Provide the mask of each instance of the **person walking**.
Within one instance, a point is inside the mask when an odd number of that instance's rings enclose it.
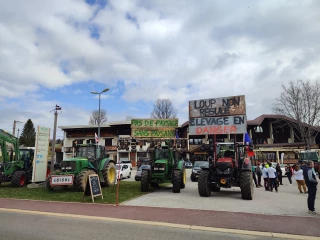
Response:
[[[292,185],[292,176],[293,172],[291,167],[288,163],[287,166],[285,168],[286,174],[288,178],[289,182],[289,185]]]
[[[269,182],[267,168],[266,169],[265,164],[262,164],[262,176],[264,180],[264,186],[266,191],[269,191]]]
[[[315,201],[317,189],[317,186],[318,182],[314,173],[312,169],[314,166],[314,162],[310,160],[307,162],[307,166],[304,169],[303,173],[306,184],[308,188],[308,202],[307,200],[308,206],[309,214],[315,215],[316,214],[315,209]]]
[[[255,167],[253,165],[252,168],[252,175],[254,182],[256,186],[256,188],[260,188],[260,187],[257,182],[255,171]]]
[[[258,180],[258,186],[262,187],[261,182],[262,171],[260,167],[260,163],[259,161],[255,169],[255,172],[257,176]]]
[[[301,166],[297,165],[296,166],[294,173],[295,179],[297,183],[298,187],[299,190],[302,195],[303,192],[301,188],[303,188],[305,194],[306,193],[307,193],[306,185],[304,180],[303,171],[300,167]]]
[[[280,185],[284,185],[282,183],[282,172],[281,167],[279,163],[277,163],[276,170],[278,177],[278,178]]]
[[[273,189],[274,187],[277,193],[278,191],[277,181],[276,183],[277,176],[276,169],[271,165],[267,168],[267,171],[269,179],[270,187],[269,187],[271,192],[273,192]]]

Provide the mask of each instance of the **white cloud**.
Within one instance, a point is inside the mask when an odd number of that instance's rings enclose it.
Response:
[[[281,85],[298,78],[305,79],[314,79],[319,78],[320,31],[318,27],[320,4],[316,1],[205,1],[200,4],[194,1],[130,1],[108,1],[108,5],[96,12],[98,5],[91,6],[82,1],[54,1],[33,0],[29,1],[1,1],[0,10],[0,102],[7,104],[38,93],[41,88],[55,89],[90,80],[102,83],[108,86],[116,86],[118,81],[122,81],[125,89],[122,99],[131,103],[142,100],[152,104],[156,98],[170,98],[179,110],[179,116],[187,120],[188,100],[242,94],[246,95],[248,106],[248,118],[253,118],[260,114],[270,112],[273,99],[280,93]],[[26,112],[25,116],[39,115],[38,122],[50,120],[42,111],[55,105],[57,101],[48,102],[47,105],[37,103],[37,97],[32,104],[39,107],[29,110],[18,107],[20,112]],[[86,122],[75,112],[74,123]],[[90,38],[92,27],[96,30],[97,38]],[[20,117],[3,106],[0,111],[8,110],[12,117]],[[79,112],[84,115],[84,111],[79,108]],[[109,94],[101,97],[108,98]]]

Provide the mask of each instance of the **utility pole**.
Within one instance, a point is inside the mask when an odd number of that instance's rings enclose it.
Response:
[[[54,110],[51,111],[54,111],[54,126],[53,135],[52,150],[51,163],[51,167],[50,172],[53,173],[54,171],[54,167],[55,161],[54,163],[55,157],[54,159],[55,151],[56,134],[57,120],[58,114],[58,110],[61,110],[61,107],[57,105],[56,105]]]
[[[17,123],[23,123],[23,122],[15,120],[14,121],[13,127],[13,131],[12,135],[15,136],[16,126]]]

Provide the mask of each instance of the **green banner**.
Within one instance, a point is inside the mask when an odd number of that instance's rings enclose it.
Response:
[[[132,133],[131,136],[135,138],[174,138],[175,136],[175,130],[167,129],[159,129],[151,130],[147,129],[135,128],[136,129],[132,129]]]
[[[132,119],[131,122],[131,128],[145,128],[150,129],[154,128],[156,129],[163,128],[170,129],[174,129],[178,127],[178,119],[176,118],[172,119]]]

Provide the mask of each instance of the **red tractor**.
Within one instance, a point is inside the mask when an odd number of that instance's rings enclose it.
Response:
[[[225,145],[223,150],[222,147],[216,147],[217,159],[216,161],[210,161],[209,167],[202,169],[199,175],[198,182],[198,192],[201,197],[207,197],[211,196],[211,192],[218,192],[222,188],[240,187],[242,199],[248,200],[252,200],[253,196],[253,185],[252,168],[250,159],[246,157],[248,152],[253,152],[253,148],[251,144],[247,145],[236,143],[237,144],[230,143]],[[213,155],[213,148],[208,145],[203,145],[202,148],[209,153],[211,160]]]

